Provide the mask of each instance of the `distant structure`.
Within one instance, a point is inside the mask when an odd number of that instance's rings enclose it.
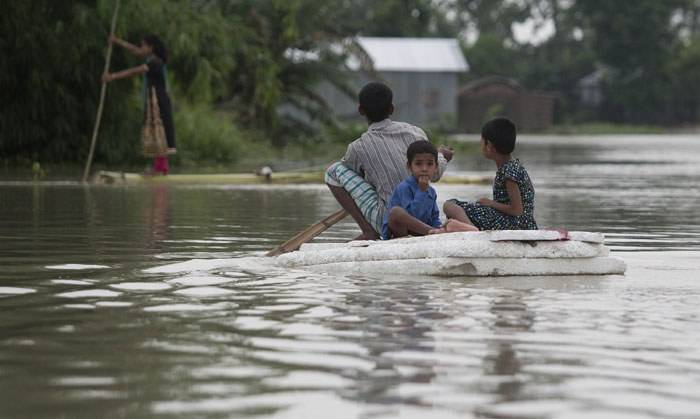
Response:
[[[368,81],[382,81],[388,84],[394,92],[395,111],[392,118],[426,127],[440,127],[454,129],[457,115],[457,97],[460,75],[467,72],[469,68],[457,40],[446,38],[394,38],[360,37],[356,39],[373,63],[373,71],[368,71],[361,66],[358,60],[351,60],[347,65],[356,73],[352,84],[357,92]],[[339,119],[360,119],[357,110],[357,100],[348,96],[326,82],[318,86],[318,92],[328,103]]]
[[[458,127],[461,132],[480,132],[483,123],[496,116],[505,116],[513,120],[520,130],[536,131],[545,129],[553,125],[553,114],[556,95],[551,93],[525,90],[518,82],[510,78],[498,76],[490,76],[471,81],[464,85],[459,91],[459,98]]]
[[[605,88],[608,84],[613,76],[614,71],[611,67],[601,64],[597,64],[595,70],[582,78],[577,83],[581,109],[587,114],[588,118],[596,120],[606,120],[610,118],[610,114],[606,115],[605,104],[606,100],[605,93]]]
[[[599,107],[603,101],[603,85],[608,75],[609,71],[605,68],[601,67],[579,80],[578,85],[580,100],[583,105],[593,108]]]

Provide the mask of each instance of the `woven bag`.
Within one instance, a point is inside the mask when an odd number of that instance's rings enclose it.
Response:
[[[148,157],[164,155],[167,153],[167,142],[164,127],[160,116],[160,112],[157,98],[155,88],[151,88],[147,103],[146,115],[141,135],[143,150],[143,154]]]

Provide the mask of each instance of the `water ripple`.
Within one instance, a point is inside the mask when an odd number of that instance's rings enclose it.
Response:
[[[700,173],[700,142],[691,137],[631,138],[544,138],[524,136],[518,147],[519,157],[528,165],[537,189],[537,219],[543,225],[604,232],[616,255],[627,260],[630,268],[626,276],[602,277],[452,278],[312,274],[275,268],[261,253],[338,208],[323,185],[284,187],[177,187],[159,184],[133,187],[83,187],[76,184],[2,184],[0,212],[0,417],[103,417],[448,418],[695,418],[700,410],[700,349],[696,343],[700,324],[700,216],[697,207],[700,197],[695,183]],[[473,199],[490,194],[490,185],[436,185],[440,200],[455,196]],[[457,156],[450,170],[492,174],[492,166],[479,157]],[[317,241],[343,241],[358,233],[349,217],[320,237]]]

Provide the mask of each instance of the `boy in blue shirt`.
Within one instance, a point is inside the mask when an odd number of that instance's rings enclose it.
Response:
[[[449,230],[441,226],[439,210],[436,201],[436,192],[430,185],[430,179],[434,176],[438,166],[438,151],[430,142],[421,140],[411,143],[407,150],[407,166],[411,174],[396,187],[389,201],[382,228],[382,239],[386,240],[409,235],[421,235],[442,233]],[[465,226],[457,221],[461,228],[453,231],[461,231],[478,230],[472,226]]]

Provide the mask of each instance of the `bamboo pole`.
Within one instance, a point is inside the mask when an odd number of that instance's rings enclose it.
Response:
[[[107,84],[106,82],[102,82],[98,108],[88,156],[82,179],[82,182],[86,182],[90,171],[90,168],[93,157],[101,120],[103,110]],[[110,36],[114,34],[116,26],[116,22],[120,3],[120,0],[116,0],[115,6],[111,22]],[[110,63],[113,46],[112,42],[108,42],[108,47],[103,74],[107,73],[110,67]]]
[[[303,244],[311,240],[347,216],[348,212],[343,209],[341,209],[297,234],[289,240],[273,249],[268,252],[265,256],[276,256],[296,250]]]

